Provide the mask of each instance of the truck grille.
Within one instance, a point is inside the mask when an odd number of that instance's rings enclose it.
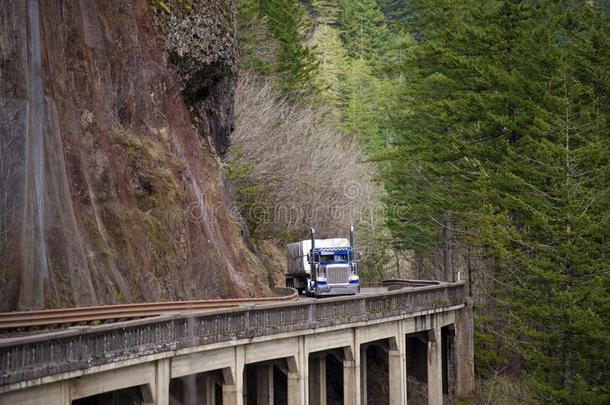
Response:
[[[344,284],[349,282],[350,268],[347,266],[334,267],[328,266],[326,269],[326,279],[328,284]]]

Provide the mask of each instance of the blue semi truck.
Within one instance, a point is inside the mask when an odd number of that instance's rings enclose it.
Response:
[[[297,289],[300,294],[304,293],[310,296],[352,295],[360,292],[360,283],[357,268],[357,262],[354,248],[355,240],[354,227],[350,227],[350,239],[343,238],[315,239],[315,232],[312,228],[310,240],[305,240],[287,245],[286,249],[287,257],[287,263],[286,286]]]

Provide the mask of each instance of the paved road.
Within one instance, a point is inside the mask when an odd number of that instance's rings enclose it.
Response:
[[[363,287],[365,288],[361,288],[360,294],[363,295],[373,294],[375,293],[384,292],[388,291],[386,287]],[[320,298],[308,297],[304,295],[300,295],[299,298],[301,300],[312,300],[328,298],[335,297],[340,297],[338,296],[333,296]]]

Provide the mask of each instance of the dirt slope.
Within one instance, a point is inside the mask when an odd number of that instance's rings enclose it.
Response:
[[[233,122],[233,92],[235,77],[235,4],[225,0],[181,0],[160,2],[139,0],[7,0],[0,9],[0,311],[19,309],[156,300],[240,296],[268,293],[266,273],[258,260],[244,245],[238,219],[231,213],[232,199],[225,170],[219,157],[226,149]]]

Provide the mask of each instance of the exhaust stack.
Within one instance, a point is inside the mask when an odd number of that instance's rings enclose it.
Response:
[[[315,232],[314,228],[310,228],[311,247],[312,251],[315,247]]]
[[[310,270],[310,274],[313,280],[317,278],[315,261],[314,260],[314,256],[313,251],[315,247],[315,232],[314,228],[310,228],[311,248],[310,253],[309,251]]]

